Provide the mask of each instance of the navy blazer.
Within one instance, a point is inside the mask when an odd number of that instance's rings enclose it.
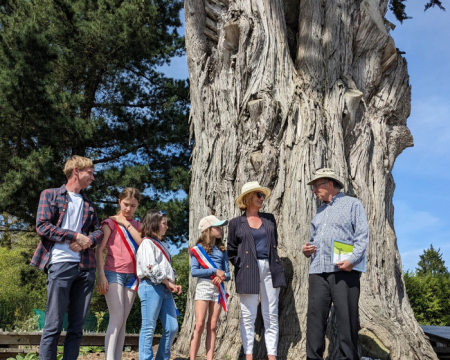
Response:
[[[229,222],[228,230],[227,251],[229,261],[233,264],[235,277],[236,291],[239,294],[259,294],[260,290],[260,276],[257,258],[255,242],[246,215],[244,215],[234,218]],[[274,215],[269,213],[258,213],[266,230],[269,266],[271,272],[273,287],[287,286],[284,273],[284,269],[277,253],[278,237],[276,223]]]

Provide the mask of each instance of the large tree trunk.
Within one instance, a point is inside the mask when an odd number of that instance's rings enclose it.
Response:
[[[399,55],[389,31],[391,25],[384,18],[388,0],[284,0],[185,0],[187,58],[190,74],[191,102],[191,131],[195,141],[190,192],[190,246],[198,238],[197,224],[201,217],[214,212],[219,218],[231,218],[240,214],[233,201],[246,181],[255,180],[273,189],[273,193],[263,210],[274,213],[278,221],[279,253],[283,258],[288,284],[280,293],[280,330],[279,359],[305,359],[306,319],[309,261],[301,254],[301,246],[309,240],[310,222],[319,204],[306,184],[316,169],[325,166],[333,168],[345,183],[347,193],[356,195],[363,203],[369,219],[371,236],[367,260],[367,272],[362,276],[360,306],[362,354],[382,359],[437,359],[414,317],[405,290],[393,222],[392,198],[395,185],[391,174],[395,159],[405,148],[414,144],[406,123],[410,110],[410,89],[406,60]],[[218,359],[243,357],[239,328],[239,300],[232,280],[228,286],[231,295],[228,315],[222,314],[216,349]],[[175,347],[175,352],[187,354],[195,318],[192,285],[184,325]],[[339,359],[335,324],[330,320],[327,333],[329,359]],[[259,316],[254,354],[256,359],[266,357],[261,320]]]

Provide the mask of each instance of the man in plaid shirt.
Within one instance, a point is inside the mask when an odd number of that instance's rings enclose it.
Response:
[[[93,204],[81,191],[89,186],[94,179],[94,166],[90,159],[78,156],[74,156],[65,163],[64,172],[67,178],[67,183],[60,188],[48,189],[41,192],[36,223],[36,231],[41,236],[41,240],[32,258],[31,265],[48,272],[48,291],[45,320],[45,325],[41,339],[40,348],[40,360],[56,360],[57,354],[57,346],[62,326],[64,316],[67,309],[69,323],[64,345],[63,360],[75,360],[78,356],[81,339],[83,334],[82,329],[88,312],[95,280],[95,269],[96,265],[94,247],[102,241],[103,235]]]

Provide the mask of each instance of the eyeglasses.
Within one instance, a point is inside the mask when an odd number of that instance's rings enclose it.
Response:
[[[256,192],[256,195],[258,198],[259,199],[263,198],[264,199],[266,198],[266,194],[265,194],[261,192]]]
[[[166,211],[162,210],[160,210],[160,212],[159,210],[157,214],[161,216],[166,216]]]
[[[329,180],[328,180],[326,181],[325,181],[321,183],[315,184],[317,185],[311,185],[311,190],[317,189],[318,187],[329,182]]]

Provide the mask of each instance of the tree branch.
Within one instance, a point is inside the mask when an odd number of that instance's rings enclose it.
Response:
[[[95,108],[106,108],[114,106],[125,107],[141,108],[146,107],[150,107],[154,105],[154,104],[149,103],[137,104],[117,103],[94,103],[93,106]]]
[[[98,164],[105,163],[110,161],[115,160],[134,151],[143,146],[143,144],[139,144],[129,150],[124,151],[120,153],[113,155],[109,157],[93,161],[94,164]]]

